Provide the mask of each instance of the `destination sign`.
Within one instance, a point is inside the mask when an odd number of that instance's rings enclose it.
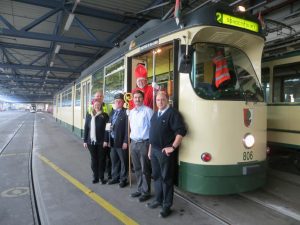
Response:
[[[249,30],[254,32],[258,32],[259,30],[259,24],[255,22],[247,20],[233,16],[226,14],[218,12],[216,14],[216,19],[218,23],[224,24],[241,28]]]
[[[154,46],[158,45],[159,43],[159,41],[157,40],[154,41],[141,46],[140,49],[142,51],[153,47]]]

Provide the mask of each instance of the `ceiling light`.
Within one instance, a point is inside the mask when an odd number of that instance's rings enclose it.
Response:
[[[52,60],[50,63],[50,67],[53,67],[54,63]],[[48,71],[47,72],[48,74]],[[49,72],[50,72],[50,71],[49,70]]]
[[[71,13],[70,13],[66,22],[64,29],[66,31],[68,31],[70,27],[71,26],[75,16],[75,14]]]
[[[61,46],[62,45],[56,45],[55,52],[55,54],[58,54],[60,50]]]
[[[236,11],[239,12],[245,12],[246,10],[244,6],[243,6],[240,5],[236,7]]]

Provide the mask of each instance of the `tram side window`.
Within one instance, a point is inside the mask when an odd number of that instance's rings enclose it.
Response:
[[[104,84],[104,93],[105,99],[103,100],[107,103],[111,103],[113,102],[113,98],[115,94],[120,92],[124,92],[124,73],[125,69],[124,64],[124,60],[122,59],[110,65],[105,67],[105,71],[104,76],[105,77]]]
[[[81,85],[79,82],[77,85],[76,83],[75,94],[75,106],[80,106],[81,100],[80,102],[81,92]]]
[[[104,74],[104,70],[103,68],[99,70],[93,74],[92,79],[92,97],[96,92],[97,91],[103,91]]]
[[[276,76],[275,74],[274,79],[274,102],[288,102],[292,103],[295,102],[300,102],[300,77],[299,75],[284,77],[286,76]]]
[[[241,51],[232,47],[214,44],[198,43],[193,46],[194,50],[193,55],[193,63],[191,75],[191,81],[194,89],[197,94],[204,99],[217,100],[237,100],[258,101],[263,101],[263,94],[255,72],[250,61],[246,55]]]
[[[264,94],[265,101],[268,102],[271,100],[269,99],[270,93],[270,69],[268,68],[262,68],[262,73],[261,71],[262,77],[262,86]]]

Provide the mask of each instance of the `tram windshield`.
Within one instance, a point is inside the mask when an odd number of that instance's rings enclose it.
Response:
[[[234,100],[238,101],[243,100],[248,101],[263,102],[264,100],[262,89],[255,72],[249,59],[241,50],[228,46],[213,44],[201,43],[197,43],[193,45],[192,71],[190,76],[193,87],[198,96],[205,99],[214,100]]]

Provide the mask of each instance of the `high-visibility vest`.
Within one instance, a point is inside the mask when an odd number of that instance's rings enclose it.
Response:
[[[110,105],[103,103],[102,104],[101,108],[103,112],[107,113],[109,116],[110,111],[111,113],[112,108],[108,106]],[[90,104],[88,107],[88,114],[91,114],[93,109],[93,104]]]
[[[217,54],[212,60],[216,65],[215,78],[215,85],[217,88],[225,81],[231,79],[230,76],[228,67],[227,62],[223,55],[221,51],[218,51]]]

